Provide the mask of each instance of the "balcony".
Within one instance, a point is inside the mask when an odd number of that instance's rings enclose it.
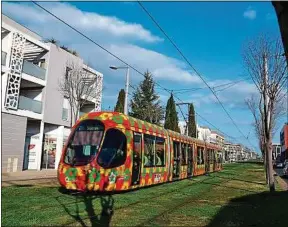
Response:
[[[22,71],[27,74],[43,80],[45,80],[46,69],[40,67],[28,61],[24,60],[23,66],[23,70]]]
[[[34,100],[23,96],[19,96],[19,102],[18,109],[25,110],[27,110],[40,114],[42,113],[42,102],[40,101]]]
[[[2,66],[6,66],[6,61],[7,53],[2,51],[1,54],[1,64]]]

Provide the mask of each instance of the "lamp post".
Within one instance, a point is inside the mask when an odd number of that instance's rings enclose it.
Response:
[[[127,66],[119,66],[121,67],[110,66],[110,68],[114,70],[121,69],[127,69],[126,74],[125,92],[125,97],[124,110],[124,114],[127,115],[128,115],[128,95],[129,79],[129,67]]]

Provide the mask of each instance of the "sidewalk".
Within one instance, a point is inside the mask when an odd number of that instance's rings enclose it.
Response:
[[[16,185],[43,185],[43,184],[47,185],[52,185],[56,183],[57,183],[57,170],[53,169],[48,169],[50,170],[43,170],[39,171],[31,170],[15,172],[7,173],[2,173],[2,187]]]
[[[275,180],[279,183],[280,186],[283,190],[288,191],[288,180],[286,179],[284,179],[282,178],[279,170],[275,170],[274,168],[273,172],[274,171]]]

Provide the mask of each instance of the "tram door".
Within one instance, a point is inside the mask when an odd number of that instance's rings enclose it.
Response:
[[[173,144],[173,152],[174,156],[173,169],[173,178],[177,178],[179,177],[180,167],[180,143],[174,141]]]
[[[188,147],[188,164],[187,171],[188,177],[191,176],[192,176],[193,170],[193,152],[192,145],[189,144]]]
[[[133,141],[133,158],[132,175],[132,185],[138,185],[140,182],[141,167],[142,147],[142,135],[139,133],[134,132]]]

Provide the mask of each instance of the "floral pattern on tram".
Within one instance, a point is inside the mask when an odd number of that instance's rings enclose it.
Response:
[[[88,190],[112,191],[116,190],[118,191],[156,184],[173,180],[173,168],[174,164],[173,141],[189,144],[193,149],[193,176],[200,175],[205,173],[205,165],[197,163],[197,146],[205,147],[200,141],[163,128],[125,115],[117,112],[94,112],[82,116],[73,127],[72,131],[75,132],[78,126],[87,120],[97,120],[103,124],[103,136],[99,139],[98,150],[90,161],[80,166],[67,165],[64,160],[66,152],[63,153],[58,168],[58,178],[61,185],[68,189],[83,191]],[[141,170],[139,180],[139,184],[132,185],[134,137],[134,132],[143,134],[143,139],[145,134],[152,137],[158,137],[165,141],[164,153],[165,157],[165,162],[160,166],[155,165],[150,167],[144,166],[143,160],[144,156],[144,141],[141,145]],[[106,168],[100,165],[98,160],[103,148],[107,134],[110,129],[115,129],[125,137],[126,145],[126,157],[122,164]],[[179,179],[187,178],[187,164],[180,164]],[[215,169],[221,169],[222,165],[217,165]],[[72,132],[67,141],[74,137]],[[68,142],[63,150],[67,150]]]
[[[93,119],[100,120],[105,125],[106,129],[105,131],[110,128],[116,128],[125,134],[127,141],[127,157],[124,165],[115,168],[105,169],[99,166],[95,160],[90,164],[83,167],[78,167],[76,168],[66,165],[61,161],[58,170],[59,182],[68,189],[87,190],[104,190],[108,191],[119,190],[126,190],[130,188],[132,171],[132,163],[133,155],[132,157],[133,139],[132,130],[134,131],[151,135],[157,135],[166,138],[165,131],[161,127],[130,117],[126,116],[120,113],[113,113],[92,113],[83,115],[75,125],[73,129],[78,125],[78,123],[87,119]],[[167,181],[168,174],[166,165],[165,167],[143,168],[141,176],[141,186],[144,186]],[[168,150],[167,143],[165,149]]]

